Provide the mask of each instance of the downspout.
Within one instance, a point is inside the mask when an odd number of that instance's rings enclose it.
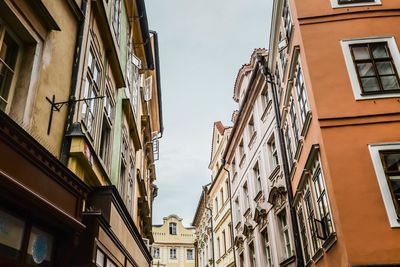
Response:
[[[276,86],[272,75],[268,67],[266,66],[265,57],[261,56],[257,56],[257,61],[260,66],[261,71],[264,76],[267,83],[271,84],[272,98],[274,108],[275,118],[277,123],[279,144],[282,160],[282,164],[285,180],[287,190],[288,200],[290,215],[292,223],[292,230],[294,237],[295,248],[296,254],[296,262],[297,267],[303,267],[304,263],[299,231],[298,222],[294,205],[294,198],[293,194],[289,168],[287,155],[285,147],[286,147],[284,138],[283,129],[280,124],[281,119],[279,109],[278,99],[276,90]]]
[[[206,209],[210,212],[211,218],[210,217],[211,223],[211,234],[212,256],[212,263],[213,267],[215,267],[215,260],[214,243],[214,236],[213,219],[213,214],[212,209],[207,206],[207,197],[206,186],[203,186],[203,190],[205,194],[204,197],[204,204]]]
[[[227,172],[228,176],[228,192],[230,207],[231,228],[231,234],[232,232],[231,239],[231,245],[233,253],[234,262],[234,266],[236,267],[236,254],[234,246],[234,236],[233,217],[233,207],[232,203],[231,186],[230,173],[228,169],[225,168],[226,160],[224,159],[222,159],[223,169]]]
[[[75,96],[78,77],[79,68],[81,61],[81,53],[83,41],[85,24],[86,19],[85,19],[88,2],[87,0],[82,0],[81,10],[82,16],[79,22],[79,28],[77,36],[75,52],[74,53],[74,62],[72,71],[71,84],[70,96],[69,98],[70,102],[67,106],[67,116],[64,128],[64,134],[62,140],[60,157],[60,161],[66,166],[68,165],[69,155],[71,144],[71,137],[67,137],[66,135],[70,129],[71,124],[72,125],[76,107]]]

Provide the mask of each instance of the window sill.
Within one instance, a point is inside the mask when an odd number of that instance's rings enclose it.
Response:
[[[251,149],[253,146],[255,142],[257,134],[257,132],[254,132],[252,135],[248,144],[249,149]]]
[[[281,266],[287,266],[294,262],[295,262],[296,259],[295,255],[293,255],[283,260],[278,264]]]
[[[272,100],[269,100],[266,107],[265,108],[261,117],[262,122],[265,122],[268,116],[266,115],[268,114],[270,109],[272,106]]]
[[[315,262],[313,263],[317,263],[324,255],[324,250],[321,248],[317,250],[316,253],[312,256],[312,260]]]
[[[280,166],[278,164],[272,171],[269,176],[268,179],[271,181],[275,179],[280,170]]]
[[[260,189],[256,195],[254,199],[255,203],[256,202],[263,196],[263,191]]]
[[[373,6],[382,5],[380,0],[376,0],[371,2],[357,3],[350,3],[340,4],[339,5],[338,0],[331,0],[331,4],[332,8],[336,9],[352,7],[358,7],[369,6]]]
[[[298,161],[304,144],[304,139],[302,139],[304,138],[300,139],[296,146],[296,149],[294,157],[295,161]]]
[[[331,233],[325,241],[322,246],[324,248],[325,252],[329,251],[330,248],[335,244],[337,240],[337,236],[335,232]]]
[[[310,127],[312,118],[312,114],[311,111],[308,111],[306,115],[305,121],[302,128],[301,132],[301,136],[305,137],[304,138],[304,140],[306,136]]]
[[[241,159],[239,165],[239,167],[242,167],[246,158],[246,154],[244,154]]]

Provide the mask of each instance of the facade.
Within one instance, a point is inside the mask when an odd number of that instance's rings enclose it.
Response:
[[[214,123],[211,154],[209,168],[212,173],[212,181],[209,185],[204,186],[202,194],[199,201],[192,225],[196,228],[196,250],[197,266],[201,267],[210,266],[234,266],[232,226],[230,211],[231,207],[228,175],[227,170],[223,169],[222,157],[232,128],[224,126],[220,121]]]
[[[249,63],[242,66],[238,73],[234,88],[234,99],[238,104],[238,111],[234,112],[233,119],[234,125],[223,157],[230,168],[232,207],[236,261],[237,266],[295,266],[294,239],[291,229],[292,224],[284,179],[280,154],[278,132],[272,100],[263,71],[260,67],[260,59],[267,56],[267,51],[263,49],[256,49],[251,56]]]
[[[184,227],[182,223],[182,219],[175,215],[170,215],[163,218],[163,225],[153,225],[154,242],[152,245],[152,251],[153,261],[152,266],[157,267],[161,266],[172,267],[195,267],[195,251],[194,247],[195,233],[194,229],[190,227]]]
[[[213,209],[212,217],[213,223],[212,229],[214,237],[214,244],[215,266],[229,267],[234,265],[233,252],[233,243],[231,214],[230,189],[227,170],[223,170],[222,158],[231,131],[231,127],[226,127],[219,121],[214,123],[211,154],[210,162],[208,167],[212,173],[212,182],[208,191],[208,198],[210,205]]]
[[[399,72],[398,29],[399,20],[396,15],[400,6],[396,0],[348,1],[335,0],[317,1],[276,0],[274,4],[269,53],[266,63],[267,77],[273,79],[270,90],[276,90],[279,99],[280,129],[284,138],[285,155],[288,160],[288,179],[291,183],[294,209],[298,222],[298,229],[302,255],[298,254],[297,262],[309,266],[395,266],[400,264],[399,229],[399,197],[397,176],[399,157],[399,137],[393,131],[398,125],[397,119],[398,113],[397,104],[400,91]]]
[[[53,266],[69,266],[76,237],[84,232],[85,226],[82,222],[82,213],[90,188],[59,161],[60,146],[63,133],[65,110],[58,116],[53,118],[53,127],[51,133],[47,134],[50,106],[46,99],[54,94],[61,98],[68,98],[70,87],[78,20],[74,11],[76,4],[66,1],[0,1],[0,63],[1,67],[0,84],[0,204],[0,265],[9,266]]]
[[[0,265],[21,266],[150,266],[152,258],[149,249],[149,243],[153,241],[152,228],[152,203],[157,193],[155,163],[158,157],[158,141],[163,131],[157,33],[149,31],[144,0],[72,1],[19,1],[7,0],[0,3],[0,61],[1,67],[0,84],[0,146],[2,154],[0,163],[1,193],[0,218]]]

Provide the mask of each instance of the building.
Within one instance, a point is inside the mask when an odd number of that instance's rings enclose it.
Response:
[[[182,219],[175,215],[170,215],[163,218],[163,225],[153,225],[154,244],[152,244],[153,264],[154,267],[164,266],[169,267],[195,267],[195,251],[194,247],[195,231],[192,227],[185,227],[182,223]]]
[[[155,162],[158,158],[158,141],[163,131],[160,77],[157,33],[148,29],[144,0],[78,1],[20,1],[8,0],[0,2],[0,61],[2,72],[0,79],[0,146],[2,154],[0,165],[1,193],[0,218],[0,264],[19,266],[45,264],[42,266],[80,266],[94,263],[98,266],[150,266],[152,258],[149,249],[149,243],[153,241],[152,228],[152,202],[157,194]]]
[[[197,208],[192,224],[196,229],[196,252],[197,266],[201,267],[210,266],[234,266],[234,261],[233,240],[231,218],[231,206],[228,173],[224,168],[222,157],[232,128],[224,126],[220,121],[214,123],[213,132],[211,154],[209,168],[212,173],[212,182],[204,187]]]
[[[46,98],[56,94],[60,99],[68,98],[71,82],[73,59],[79,18],[75,12],[76,5],[74,1],[0,1],[0,63],[1,67],[0,84],[0,204],[0,264],[6,266],[24,266],[28,265],[55,266],[69,266],[76,237],[84,232],[85,227],[82,223],[82,213],[90,188],[65,166],[59,161],[65,114],[65,109],[52,118],[52,131],[48,134],[49,116],[51,107]]]
[[[276,92],[279,100],[280,129],[285,149],[283,158],[287,158],[288,170],[285,174],[292,190],[288,190],[288,197],[293,196],[292,207],[298,221],[298,228],[301,251],[297,255],[297,266],[396,266],[400,264],[399,225],[399,197],[397,177],[399,157],[399,137],[394,131],[398,126],[398,98],[400,94],[400,83],[398,74],[400,70],[398,18],[400,3],[394,0],[330,0],[318,1],[274,0],[269,52],[264,71],[272,85],[269,89]]]
[[[295,250],[294,246],[295,240],[291,230],[292,222],[290,215],[289,203],[286,194],[286,186],[282,168],[282,159],[280,155],[278,132],[271,94],[268,90],[267,82],[260,64],[260,59],[268,56],[266,49],[255,49],[248,64],[243,65],[237,76],[234,88],[234,99],[238,104],[238,111],[234,111],[233,118],[234,125],[223,157],[230,170],[233,222],[237,266],[295,266]]]
[[[228,140],[232,128],[224,126],[220,121],[214,123],[211,153],[210,162],[208,167],[212,173],[212,182],[208,190],[208,197],[209,203],[213,210],[212,216],[213,224],[212,230],[214,237],[214,244],[215,266],[228,267],[234,266],[233,237],[232,232],[233,232],[231,216],[230,186],[228,178],[228,170],[225,170],[222,159]]]

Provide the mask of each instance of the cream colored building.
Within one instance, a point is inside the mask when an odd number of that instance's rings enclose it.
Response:
[[[195,267],[195,250],[194,248],[195,232],[194,228],[186,227],[182,224],[182,219],[176,215],[170,215],[163,218],[163,225],[153,225],[152,231],[153,229],[154,242],[152,246],[153,266],[168,267]]]
[[[229,267],[234,265],[233,242],[232,233],[230,197],[229,188],[230,188],[227,170],[223,169],[222,159],[228,140],[231,131],[231,127],[226,127],[219,121],[214,123],[211,156],[210,162],[208,167],[212,172],[212,177],[213,181],[209,189],[209,200],[213,208],[213,219],[214,243],[215,267]]]

